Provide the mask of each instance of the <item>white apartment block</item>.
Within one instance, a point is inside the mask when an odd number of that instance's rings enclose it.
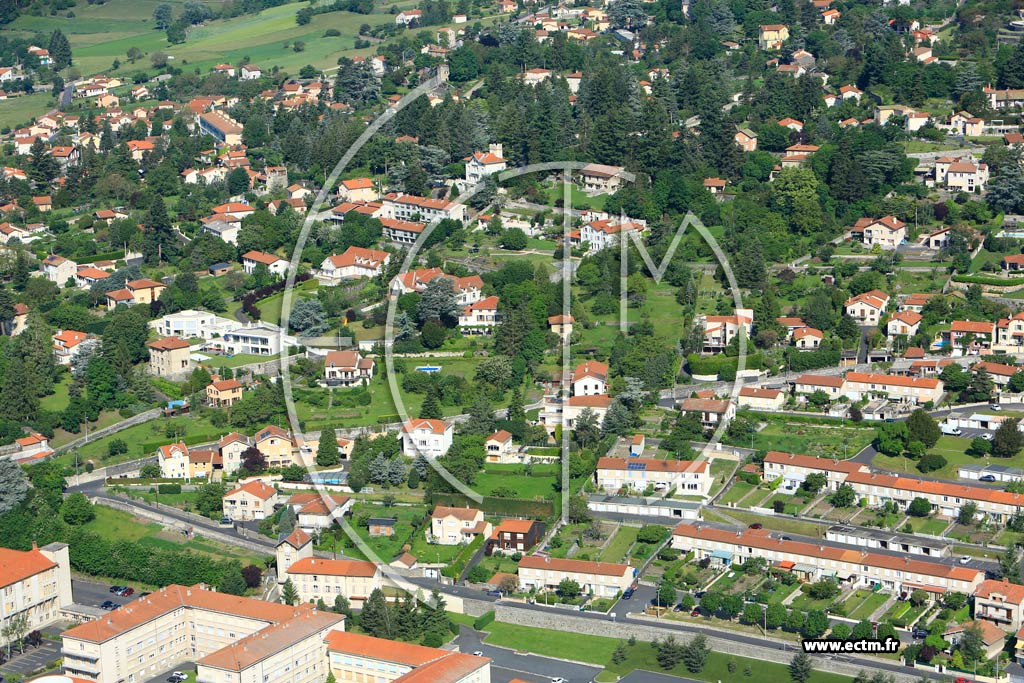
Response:
[[[451,219],[461,222],[465,222],[466,210],[465,205],[441,199],[428,198],[400,193],[389,193],[383,197],[383,217],[407,221],[419,221],[427,223],[433,223],[445,219]]]
[[[55,542],[38,549],[33,542],[33,548],[27,552],[0,547],[0,624],[8,624],[10,620],[22,616],[26,618],[29,631],[38,629],[60,619],[61,609],[73,602],[68,545]]]

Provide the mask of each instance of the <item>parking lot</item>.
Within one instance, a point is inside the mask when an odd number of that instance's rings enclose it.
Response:
[[[25,654],[19,655],[16,650],[12,652],[12,659],[0,667],[0,672],[5,676],[16,674],[23,676],[37,671],[45,667],[54,661],[60,658],[60,643],[50,640],[43,640],[39,648],[26,648]],[[56,630],[48,627],[44,632],[51,633]]]
[[[125,597],[115,595],[109,592],[110,584],[72,579],[72,592],[75,603],[92,607],[98,607],[107,600],[123,605],[139,598],[140,592],[137,588],[133,595]]]

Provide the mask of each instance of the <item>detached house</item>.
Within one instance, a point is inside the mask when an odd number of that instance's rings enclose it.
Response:
[[[683,415],[692,412],[697,413],[700,417],[701,425],[707,429],[717,428],[720,424],[729,422],[736,414],[736,405],[728,400],[705,399],[699,398],[685,398],[678,404]]]
[[[758,45],[761,50],[778,50],[789,37],[789,31],[788,26],[779,24],[780,25],[763,25],[759,26],[758,39]]]
[[[704,339],[702,353],[718,353],[723,351],[742,330],[748,340],[751,338],[753,323],[753,309],[736,309],[732,316],[718,316],[701,314],[695,317],[695,325],[702,326]]]
[[[888,336],[900,335],[909,337],[917,335],[922,318],[921,314],[909,310],[897,313],[890,317],[886,326]]]
[[[243,385],[236,379],[224,379],[211,382],[205,389],[207,404],[215,408],[226,407],[230,407],[236,402],[241,400]]]
[[[889,303],[890,297],[885,293],[878,290],[872,290],[850,298],[844,303],[845,313],[862,325],[877,325]]]
[[[222,502],[224,516],[235,521],[245,521],[266,519],[273,515],[275,505],[278,501],[278,492],[274,487],[259,479],[255,479],[238,486],[224,495]]]
[[[324,381],[329,386],[337,386],[346,387],[368,385],[374,374],[375,362],[372,358],[364,358],[358,351],[352,350],[345,351],[336,350],[328,353],[325,359],[324,368]]]
[[[408,457],[414,457],[419,454],[432,458],[440,457],[445,454],[452,444],[454,429],[454,424],[443,420],[418,418],[414,418],[405,423],[402,428],[402,437],[403,453]]]
[[[588,195],[611,194],[617,191],[621,185],[622,181],[621,174],[625,171],[622,167],[597,164],[588,164],[580,170],[580,178],[583,191]]]
[[[147,344],[150,353],[149,366],[149,371],[153,376],[166,378],[174,380],[184,378],[192,371],[191,354],[191,348],[188,342],[178,337],[171,336]]]
[[[270,273],[279,277],[283,277],[286,273],[289,265],[287,261],[273,254],[252,250],[242,256],[243,271],[247,274],[253,274],[259,265],[264,265]]]
[[[323,285],[337,285],[344,280],[378,276],[390,262],[390,254],[383,251],[351,246],[342,254],[330,256],[324,259],[317,274],[318,281]]]
[[[859,238],[865,246],[872,247],[876,245],[887,250],[894,250],[906,240],[907,235],[905,223],[890,215],[880,219],[868,218],[863,218],[858,221],[851,230],[851,237],[855,239]]]
[[[510,519],[504,519],[494,530],[487,543],[485,552],[489,555],[495,552],[515,554],[514,553],[526,553],[541,541],[545,532],[545,526],[543,522],[532,520]]]
[[[430,538],[432,542],[441,545],[455,545],[471,543],[477,536],[481,535],[486,538],[492,534],[492,524],[484,520],[483,512],[479,509],[436,506],[431,516]]]

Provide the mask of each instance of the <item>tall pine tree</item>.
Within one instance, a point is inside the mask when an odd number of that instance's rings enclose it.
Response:
[[[162,195],[156,195],[151,203],[143,244],[143,254],[147,263],[154,264],[171,260],[177,253],[177,243]]]
[[[56,29],[51,35],[48,49],[54,70],[62,70],[72,64],[72,52],[70,42],[60,29]]]

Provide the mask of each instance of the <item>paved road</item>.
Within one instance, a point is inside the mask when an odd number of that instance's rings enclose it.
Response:
[[[481,633],[463,625],[455,642],[463,653],[473,653],[479,650],[485,656],[492,659],[492,679],[499,681],[515,678],[534,681],[536,683],[548,683],[552,677],[561,677],[566,679],[571,683],[589,683],[602,669],[601,667],[578,664],[536,655],[521,655],[510,649],[489,645],[481,641]],[[571,658],[573,653],[567,650],[566,657]]]

